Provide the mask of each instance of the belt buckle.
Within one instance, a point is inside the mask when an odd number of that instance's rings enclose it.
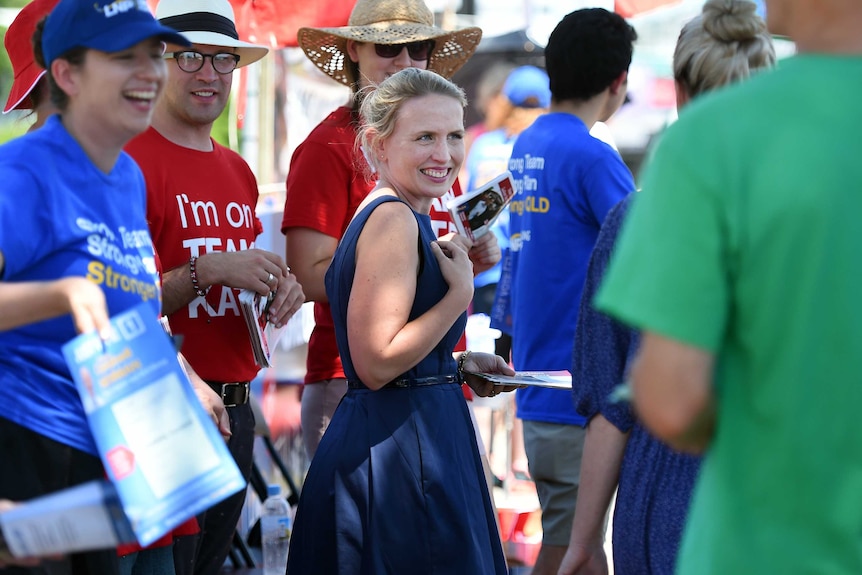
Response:
[[[248,402],[250,391],[250,384],[247,382],[241,382],[237,383],[228,383],[222,384],[221,393],[221,397],[225,407],[235,407],[244,405]]]

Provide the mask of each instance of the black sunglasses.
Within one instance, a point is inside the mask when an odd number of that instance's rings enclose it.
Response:
[[[434,40],[426,40],[402,44],[374,44],[375,48],[375,53],[382,58],[395,58],[401,54],[402,49],[406,47],[409,56],[412,60],[421,61],[428,60],[434,48],[435,44]]]

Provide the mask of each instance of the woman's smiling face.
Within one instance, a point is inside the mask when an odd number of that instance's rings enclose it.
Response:
[[[394,188],[418,212],[427,213],[433,199],[443,196],[453,185],[465,157],[463,114],[461,103],[455,98],[437,94],[431,94],[407,100],[399,109],[393,133],[380,143],[376,155],[378,159],[381,178]]]

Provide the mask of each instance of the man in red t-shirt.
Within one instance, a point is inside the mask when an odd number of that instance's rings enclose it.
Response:
[[[147,215],[153,240],[163,265],[163,312],[169,316],[173,332],[184,336],[183,353],[195,371],[222,397],[229,414],[232,434],[227,444],[245,478],[251,473],[254,438],[254,417],[248,404],[249,382],[259,372],[238,300],[239,289],[248,289],[265,296],[275,294],[268,318],[276,324],[284,324],[305,300],[298,282],[278,255],[253,247],[263,226],[255,214],[258,196],[257,182],[241,156],[211,140],[212,124],[224,109],[231,89],[233,69],[262,59],[268,49],[237,40],[233,11],[228,0],[198,1],[192,14],[184,0],[161,0],[155,11],[160,22],[181,31],[193,44],[190,49],[167,47],[168,80],[162,97],[157,103],[151,128],[129,143],[127,150],[141,166],[147,185],[148,198]],[[217,575],[227,555],[245,497],[243,490],[208,510],[203,518],[196,556],[187,558],[185,549],[176,549],[178,573],[188,573],[192,562],[195,575]]]

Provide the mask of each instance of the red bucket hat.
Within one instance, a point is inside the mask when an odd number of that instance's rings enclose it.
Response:
[[[33,0],[22,9],[9,27],[4,38],[4,43],[14,71],[14,80],[7,101],[3,110],[4,114],[16,109],[31,109],[28,96],[45,72],[35,61],[32,45],[32,39],[37,23],[50,13],[59,0]]]

